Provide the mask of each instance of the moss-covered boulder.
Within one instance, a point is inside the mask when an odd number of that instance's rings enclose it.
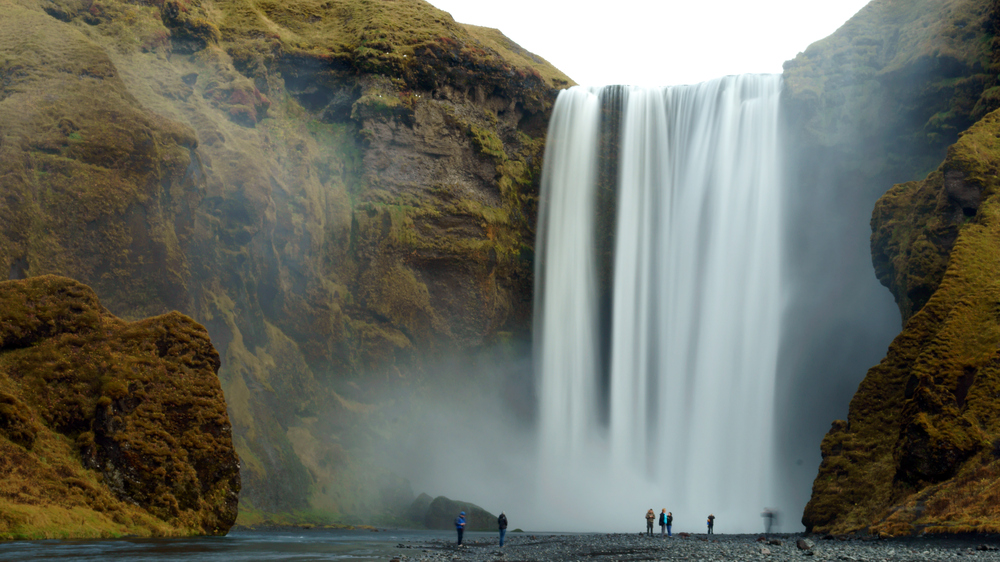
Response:
[[[901,334],[893,342],[884,360],[869,371],[851,402],[848,420],[835,422],[822,444],[823,459],[803,521],[810,531],[839,533],[863,530],[888,535],[922,532],[997,532],[1000,528],[1000,415],[1000,181],[1000,111],[985,116],[950,147],[945,162],[924,180],[895,186],[880,201],[873,216],[872,248],[877,270],[896,295],[908,319]]]
[[[461,512],[466,512],[466,531],[494,531],[498,529],[497,516],[474,504],[453,500],[443,496],[439,496],[427,503],[424,496],[416,498],[411,508],[411,512],[422,509],[418,522],[423,524],[427,529],[452,530],[456,528],[454,522]]]
[[[48,538],[225,534],[236,520],[240,486],[239,463],[217,371],[220,361],[204,327],[177,312],[131,323],[110,315],[90,288],[64,277],[42,276],[26,280],[0,282],[0,471],[5,475],[0,485],[0,538]]]

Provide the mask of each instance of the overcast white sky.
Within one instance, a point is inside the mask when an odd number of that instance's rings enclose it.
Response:
[[[780,73],[782,64],[812,43],[832,33],[866,4],[869,0],[761,0],[756,2],[743,0],[506,0],[500,2],[486,2],[482,0],[428,0],[431,4],[450,13],[459,22],[497,28],[521,46],[543,57],[582,85],[620,84],[647,85],[690,84],[730,74],[751,73]]]

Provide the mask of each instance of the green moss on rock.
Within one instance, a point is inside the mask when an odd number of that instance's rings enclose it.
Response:
[[[334,520],[377,516],[399,507],[373,483],[391,479],[390,470],[365,454],[369,441],[385,438],[368,431],[371,391],[400,380],[431,381],[427,360],[448,351],[492,345],[505,333],[527,338],[530,322],[532,232],[547,115],[558,87],[572,83],[564,75],[493,30],[465,27],[421,0],[391,2],[295,0],[291,2],[168,0],[138,3],[128,0],[19,2],[0,0],[0,73],[12,77],[0,86],[0,262],[12,278],[64,273],[91,285],[111,312],[130,320],[177,309],[205,324],[223,359],[219,372],[244,465],[244,499],[260,517],[281,512]],[[93,401],[66,403],[45,422],[73,426],[125,400],[120,383],[92,380]],[[101,432],[82,429],[73,440],[82,451],[100,446]],[[316,442],[325,455],[317,459],[304,444]]]
[[[1000,170],[1000,113],[994,111],[968,130],[949,151],[945,163],[924,181],[894,187],[878,205],[873,218],[873,254],[884,272],[896,273],[890,285],[911,313],[902,332],[892,344],[884,360],[869,371],[852,401],[847,422],[836,422],[822,443],[823,461],[802,521],[814,532],[846,532],[866,529],[888,535],[916,532],[993,532],[1000,527],[1000,511],[981,494],[987,488],[979,478],[998,471],[994,445],[1000,438],[997,392],[1000,376],[1000,242],[1000,204],[997,175]],[[921,308],[902,287],[917,287],[929,294]],[[949,240],[938,233],[953,232]]]
[[[239,462],[232,444],[231,430],[218,377],[219,359],[203,327],[178,312],[129,324],[109,314],[88,287],[62,277],[43,276],[21,281],[0,282],[0,455],[5,478],[0,495],[0,509],[9,516],[0,519],[0,538],[55,538],[136,535],[151,536],[226,533],[235,520],[240,483]]]

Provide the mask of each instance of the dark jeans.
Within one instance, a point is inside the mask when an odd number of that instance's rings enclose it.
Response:
[[[709,525],[708,528],[708,534],[714,534],[714,525]]]
[[[671,533],[671,529],[672,525],[671,524],[667,524],[669,525],[666,525],[667,535],[668,537],[672,536]]]
[[[499,529],[499,546],[503,546],[506,529]]]
[[[647,522],[647,535],[652,537],[653,533],[653,523],[651,522]]]
[[[457,531],[457,544],[461,546],[464,529],[465,528],[459,527],[458,526]]]

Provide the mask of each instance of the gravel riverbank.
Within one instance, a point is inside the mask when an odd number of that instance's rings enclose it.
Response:
[[[675,560],[699,561],[788,560],[882,562],[923,562],[957,560],[1000,561],[998,538],[970,539],[950,538],[870,539],[821,539],[796,535],[773,535],[767,540],[758,535],[698,535],[678,536],[665,540],[634,534],[574,534],[508,534],[503,548],[498,548],[497,537],[468,540],[458,549],[451,540],[434,539],[429,541],[400,543],[397,548],[399,562],[495,562],[605,561],[612,562]]]

